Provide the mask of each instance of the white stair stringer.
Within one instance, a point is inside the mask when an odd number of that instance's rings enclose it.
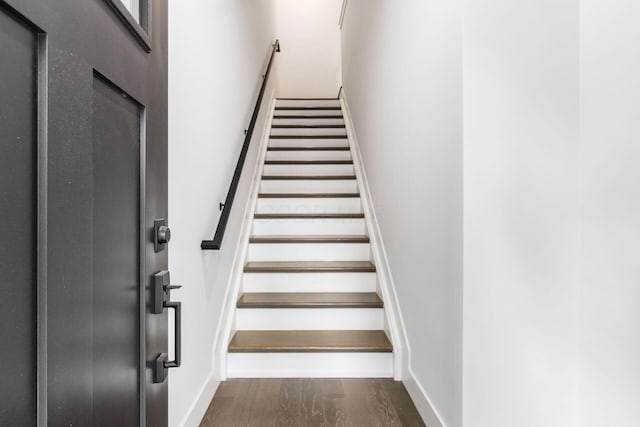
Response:
[[[385,292],[381,292],[376,266],[378,261],[369,240],[370,222],[367,217],[369,209],[361,198],[362,186],[351,144],[349,122],[343,115],[341,99],[279,99],[274,102],[272,125],[265,135],[261,165],[256,170],[253,208],[244,221],[250,221],[242,255],[236,262],[245,266],[234,295],[237,305],[233,307],[225,327],[228,347],[222,365],[221,378],[300,377],[329,377],[336,378],[359,377],[399,377],[394,334],[387,315]]]
[[[342,111],[345,121],[348,138],[354,162],[354,169],[358,179],[362,201],[362,208],[365,215],[365,220],[369,235],[372,252],[372,258],[376,264],[377,286],[381,297],[385,302],[386,332],[393,345],[394,359],[394,379],[398,381],[411,377],[409,370],[409,343],[389,265],[388,258],[382,240],[380,231],[373,206],[357,137],[351,116],[345,89],[340,96]]]

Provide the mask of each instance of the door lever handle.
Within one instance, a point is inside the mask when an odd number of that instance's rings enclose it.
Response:
[[[170,300],[171,296],[171,290],[179,289],[183,286],[177,285],[170,285],[170,275],[169,271],[161,271],[154,275],[154,279],[152,285],[151,312],[154,314],[162,314],[166,305]]]
[[[168,369],[173,368],[181,367],[181,321],[182,315],[181,302],[171,301],[171,290],[179,289],[183,286],[170,284],[170,275],[168,271],[161,271],[154,275],[152,294],[151,309],[152,313],[158,314],[162,314],[165,308],[173,309],[175,314],[174,319],[174,360],[168,360],[168,353],[160,353],[156,358],[153,365],[153,383],[161,383],[165,381],[168,375]]]
[[[168,369],[173,368],[181,367],[181,310],[181,302],[169,301],[163,306],[175,310],[175,320],[174,325],[175,329],[174,336],[174,360],[168,360],[168,353],[160,353],[154,362],[153,371],[153,383],[161,383],[165,381],[168,375]]]
[[[174,361],[164,361],[164,368],[175,368],[181,366],[181,310],[181,302],[170,301],[165,304],[166,308],[174,309],[175,313],[174,330]]]

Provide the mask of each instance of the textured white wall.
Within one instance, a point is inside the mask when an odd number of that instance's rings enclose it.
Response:
[[[633,0],[609,2],[581,0],[581,145],[580,149],[583,209],[580,304],[581,406],[579,427],[613,426],[632,427],[640,425],[640,294],[640,87],[638,83],[640,65],[640,3]]]
[[[201,251],[200,240],[212,238],[219,218],[218,203],[225,199],[244,137],[243,130],[247,127],[256,99],[274,36],[275,8],[273,2],[265,0],[233,0],[215,1],[197,0],[186,5],[180,2],[170,2],[169,9],[169,223],[172,230],[172,240],[169,246],[169,264],[173,282],[185,286],[174,293],[175,298],[183,302],[183,367],[171,371],[169,379],[169,426],[179,426],[200,398],[205,410],[213,390],[209,378],[215,383],[217,373],[213,372],[213,343],[244,209],[266,108],[258,123],[221,251]],[[269,99],[269,90],[265,97],[265,106]]]
[[[465,0],[464,74],[464,416],[464,425],[471,427],[563,427],[576,426],[577,380],[577,313],[579,220],[578,167],[579,141],[578,90],[579,2],[550,0],[527,1],[487,0],[481,2]]]
[[[338,26],[338,18],[341,5],[332,0],[274,0],[277,5],[277,20],[276,31],[282,46],[282,50],[277,67],[278,75],[279,97],[336,97],[341,83],[340,32]]]
[[[449,427],[459,427],[462,422],[462,64],[462,0],[411,0],[395,2],[378,0],[349,0],[342,36],[343,83],[360,143],[375,210],[388,256],[411,349],[410,369],[426,391],[433,405]]]

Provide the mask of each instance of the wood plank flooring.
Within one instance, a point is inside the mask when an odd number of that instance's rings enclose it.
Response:
[[[326,379],[234,379],[221,383],[199,427],[343,427],[401,427],[425,426],[402,383],[387,379]]]

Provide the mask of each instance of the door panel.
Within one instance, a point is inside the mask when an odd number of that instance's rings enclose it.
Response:
[[[2,383],[0,387],[0,426],[26,426],[35,424],[36,416],[36,245],[37,189],[36,185],[37,159],[37,124],[36,120],[37,90],[37,37],[30,29],[10,15],[8,11],[0,5],[0,97],[0,279],[0,359],[3,366]]]
[[[93,414],[95,426],[134,425],[139,421],[139,370],[140,233],[140,121],[141,107],[123,92],[96,75],[94,79],[93,126],[93,360]]]
[[[0,170],[0,206],[2,216],[12,220],[0,222],[4,240],[0,240],[0,251],[12,252],[0,262],[0,272],[20,286],[11,286],[13,316],[15,329],[0,329],[1,339],[18,339],[6,357],[18,358],[9,375],[4,373],[0,393],[0,416],[20,410],[32,417],[16,426],[34,425],[37,413],[39,425],[145,425],[162,427],[167,425],[167,383],[152,384],[152,363],[160,353],[167,352],[167,314],[149,314],[149,291],[154,273],[167,269],[167,251],[153,252],[153,219],[167,217],[167,0],[148,0],[151,16],[142,15],[149,34],[138,38],[111,0],[0,0],[0,115],[1,161],[10,165]],[[7,122],[25,138],[11,158],[5,143]],[[0,300],[0,316],[8,314],[4,286]],[[9,391],[3,386],[14,373],[17,386]],[[15,186],[22,188],[19,194],[4,195]],[[43,239],[36,241],[36,233],[44,231]]]

